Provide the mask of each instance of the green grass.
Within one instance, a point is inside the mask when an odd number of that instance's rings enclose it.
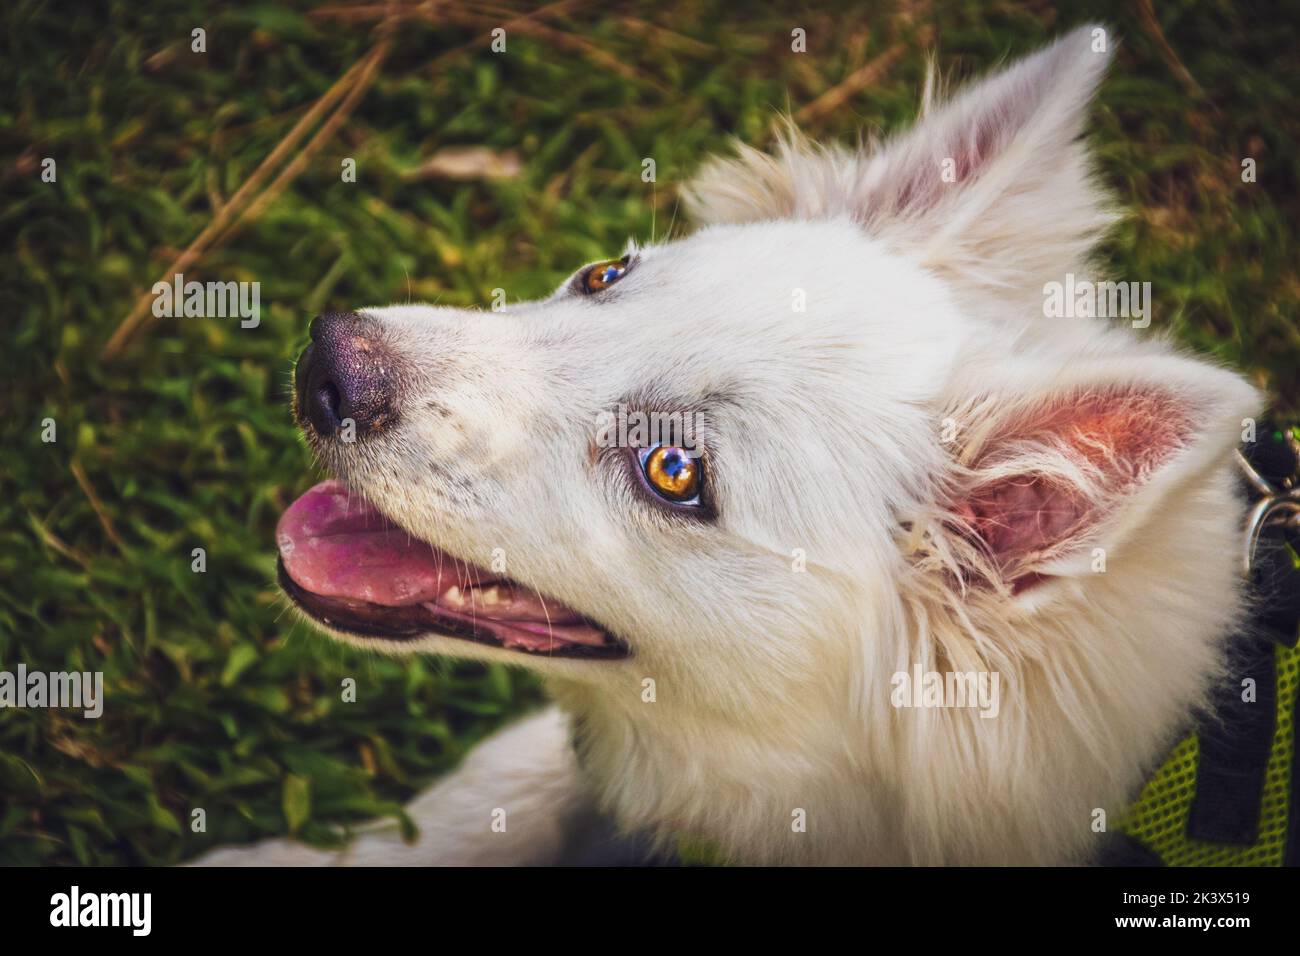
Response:
[[[279,512],[318,476],[286,412],[290,365],[317,310],[416,299],[483,307],[499,286],[514,300],[544,293],[580,262],[621,251],[627,236],[665,235],[675,215],[675,188],[704,155],[733,136],[763,141],[777,109],[798,109],[895,44],[906,52],[873,86],[807,126],[816,135],[844,139],[894,128],[913,116],[929,37],[945,70],[961,77],[1030,50],[1064,28],[1098,16],[1117,26],[1124,43],[1096,110],[1095,141],[1105,177],[1133,214],[1107,247],[1118,277],[1154,283],[1154,327],[1246,371],[1292,415],[1300,410],[1295,231],[1300,220],[1297,7],[1252,13],[1232,0],[1159,4],[1166,39],[1206,95],[1186,90],[1128,5],[943,2],[900,7],[860,2],[739,15],[735,4],[709,1],[576,4],[539,22],[589,41],[585,50],[512,31],[504,56],[487,51],[488,21],[406,24],[358,110],[283,194],[237,236],[187,271],[187,278],[261,281],[262,326],[242,331],[235,320],[161,320],[112,363],[99,350],[132,306],[321,94],[376,42],[367,25],[307,16],[281,5],[111,2],[97,20],[77,5],[14,0],[1,15],[0,185],[3,462],[0,471],[0,668],[104,671],[108,703],[100,721],[46,709],[0,711],[0,863],[171,863],[215,845],[293,831],[312,842],[337,841],[348,824],[386,814],[503,720],[541,698],[534,680],[503,668],[417,660],[399,663],[336,647],[293,623],[273,585],[273,530]],[[449,144],[518,150],[523,173],[511,181],[458,183],[411,174]],[[808,30],[808,54],[790,53],[790,29]],[[193,27],[208,29],[208,53],[188,50]],[[1243,156],[1257,158],[1258,183],[1239,181]],[[641,158],[656,158],[658,185],[641,182]],[[357,159],[358,183],[339,181],[343,158]],[[40,182],[40,161],[57,159],[57,183]],[[190,571],[192,548],[207,549],[207,573]],[[357,703],[340,701],[342,678],[358,681]],[[207,833],[189,832],[190,812],[205,809]],[[57,443],[40,441],[44,418],[57,422]],[[82,470],[103,516],[75,475]],[[626,65],[618,73],[590,48]],[[474,50],[432,61],[471,41]]]

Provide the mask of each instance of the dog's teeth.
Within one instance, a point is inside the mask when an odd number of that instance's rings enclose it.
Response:
[[[452,586],[443,594],[441,600],[446,603],[456,606],[463,606],[465,601],[458,586]]]
[[[488,606],[494,605],[500,602],[500,597],[499,588],[495,585],[488,588],[482,592],[483,596],[483,603]]]

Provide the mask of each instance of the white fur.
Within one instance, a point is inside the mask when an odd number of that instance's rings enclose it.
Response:
[[[419,835],[412,844],[403,841],[395,821],[370,826],[340,851],[319,850],[291,840],[270,840],[248,847],[216,850],[199,861],[210,866],[284,865],[289,866],[393,866],[526,865],[553,862],[564,850],[568,836],[591,810],[591,797],[581,789],[574,752],[568,740],[568,720],[553,707],[515,723],[478,746],[456,770],[409,804],[405,812],[419,824]]]
[[[687,192],[704,229],[681,241],[643,249],[630,275],[598,298],[564,294],[490,314],[414,305],[368,310],[409,364],[401,427],[350,449],[323,449],[324,462],[414,534],[481,566],[501,547],[511,576],[600,620],[630,641],[635,656],[619,663],[537,659],[430,634],[414,644],[358,643],[394,652],[424,651],[531,665],[547,676],[557,703],[578,722],[585,792],[629,830],[707,838],[735,862],[1060,864],[1087,860],[1097,847],[1093,809],[1117,817],[1216,678],[1222,640],[1240,614],[1235,559],[1242,507],[1233,494],[1226,458],[1258,396],[1236,375],[1098,320],[1043,318],[1042,284],[1089,271],[1089,253],[1113,217],[1079,140],[1088,102],[1107,64],[1084,28],[932,111],[911,131],[874,151],[812,147],[791,131],[774,158],[750,150],[710,164]],[[346,861],[408,860],[557,860],[566,813],[585,813],[562,724],[549,717],[533,731],[497,743],[492,765],[525,781],[505,796],[475,762],[412,806],[425,833],[417,850],[366,841]],[[1052,579],[1017,596],[996,581],[954,527],[947,496],[993,477],[994,467],[1071,474],[1105,517],[1038,563]],[[1020,413],[1074,392],[1160,388],[1187,414],[1191,435],[1119,492],[1062,447],[1017,445],[993,467],[979,456]],[[589,451],[597,414],[627,400],[705,412],[710,473],[720,505],[716,524],[672,519],[633,495],[627,474]],[[898,709],[890,705],[890,676],[919,662],[925,670],[988,669],[1002,676],[1002,708],[996,720],[960,709]],[[556,823],[535,825],[528,847],[480,835],[503,800],[528,819],[542,810],[533,792],[546,792]],[[941,161],[955,156],[967,181],[943,183]],[[956,443],[938,438],[946,417],[962,425]],[[1088,569],[1093,547],[1107,549],[1105,574]],[[806,291],[807,312],[792,312],[794,289]],[[643,679],[655,680],[656,702],[643,701]],[[806,812],[807,832],[792,832],[795,811]],[[796,548],[806,555],[806,573],[791,570]]]

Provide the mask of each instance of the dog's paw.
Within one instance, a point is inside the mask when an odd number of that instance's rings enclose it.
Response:
[[[284,839],[273,839],[245,846],[220,848],[206,853],[183,865],[203,867],[274,867],[287,866],[306,867],[339,865],[342,861],[338,852],[320,849],[296,841]]]

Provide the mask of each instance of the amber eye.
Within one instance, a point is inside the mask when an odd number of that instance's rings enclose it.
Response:
[[[627,273],[629,264],[629,256],[624,258],[597,263],[587,268],[580,277],[580,287],[585,294],[590,294],[602,291],[619,280]]]
[[[684,448],[672,446],[658,446],[651,449],[645,449],[640,453],[643,472],[649,485],[657,494],[674,503],[692,503],[699,497],[703,465],[698,458],[690,457]]]

